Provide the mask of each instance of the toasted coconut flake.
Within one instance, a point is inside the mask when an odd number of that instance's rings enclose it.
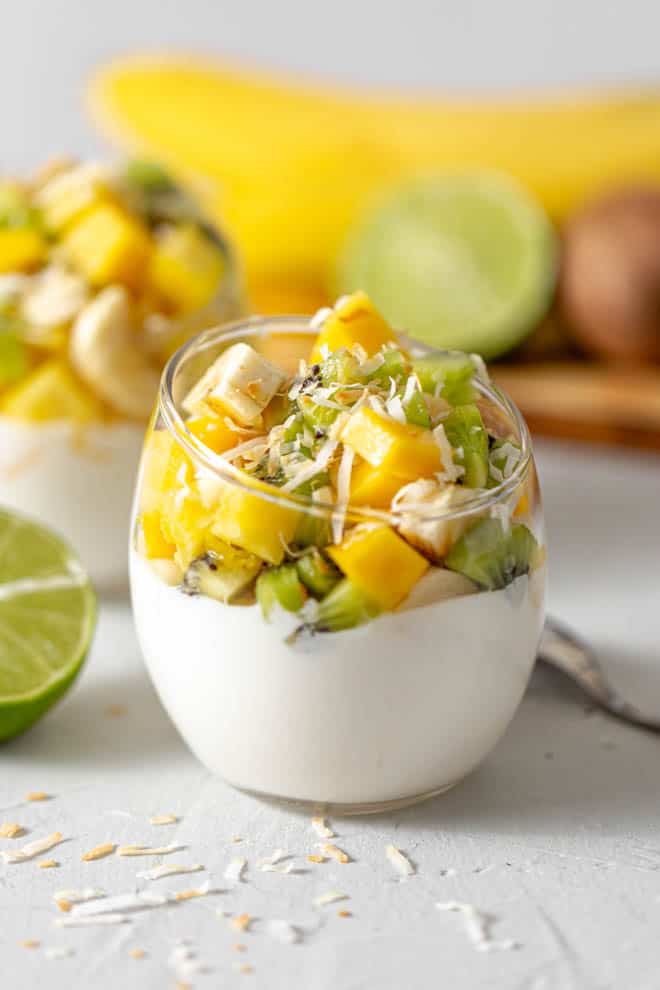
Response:
[[[39,869],[45,869],[58,868],[60,864],[57,860],[53,859],[48,859],[40,861],[37,865]]]
[[[234,962],[234,969],[239,972],[246,975],[250,974],[254,972],[254,968],[250,964],[244,963],[239,964]]]
[[[233,858],[224,871],[224,878],[234,882],[244,882],[244,872],[247,864],[247,860],[243,858]]]
[[[275,940],[284,944],[293,944],[300,941],[301,933],[296,927],[286,920],[272,920],[267,923],[266,928],[268,934]]]
[[[55,903],[60,911],[64,913],[69,913],[72,909],[72,903],[64,898],[55,898]]]
[[[185,865],[181,864],[162,864],[151,869],[138,872],[135,876],[139,879],[156,880],[175,875],[196,873],[204,870],[204,866],[200,864]]]
[[[335,838],[335,834],[333,831],[328,825],[324,817],[314,817],[311,821],[312,828],[320,838],[327,839]]]
[[[253,919],[249,913],[243,913],[233,917],[230,922],[232,928],[238,931],[247,931]]]
[[[52,960],[58,960],[71,957],[75,954],[74,948],[67,946],[55,946],[46,948],[44,951],[45,958]]]
[[[351,912],[347,910],[340,910],[337,912],[337,916],[341,918],[348,918],[352,917],[352,912]]]
[[[233,837],[229,840],[233,843],[239,843],[243,841],[242,837],[237,836]]]
[[[147,856],[167,855],[182,850],[184,847],[180,845],[172,845],[157,847],[151,847],[140,845],[132,845],[122,846],[118,848],[117,852],[120,857]]]
[[[179,819],[176,815],[172,814],[155,815],[149,819],[149,824],[156,826],[163,826],[177,823]]]
[[[106,891],[100,888],[83,888],[81,889],[70,889],[58,891],[53,896],[55,901],[60,900],[65,900],[73,904],[81,903],[98,898],[106,897]]]
[[[408,877],[414,875],[415,868],[412,862],[394,845],[388,845],[386,849],[386,856],[389,861],[394,867],[401,877]]]
[[[293,861],[290,861],[285,863],[267,864],[261,867],[262,872],[273,872],[281,874],[294,874],[300,871],[295,870],[295,865]]]
[[[464,474],[464,468],[460,465],[454,463],[453,454],[453,449],[446,434],[443,424],[441,423],[432,430],[434,439],[440,451],[442,466],[442,471],[436,473],[436,477],[440,480],[455,482]]]
[[[62,841],[63,837],[60,832],[56,832],[44,838],[32,841],[15,852],[3,851],[0,854],[5,863],[11,864],[23,862],[31,859],[42,853],[47,852]]]
[[[129,950],[128,955],[132,958],[138,960],[144,959],[147,954],[145,950],[136,948]]]
[[[0,827],[0,838],[8,838],[12,839],[23,835],[25,830],[19,824],[13,823],[3,823]]]
[[[273,865],[288,857],[288,853],[282,849],[277,849],[269,856],[257,860],[257,867],[262,870],[264,866]]]
[[[345,893],[337,891],[329,891],[316,897],[313,902],[315,906],[320,907],[343,900],[348,899],[349,895]]]
[[[96,846],[90,850],[81,857],[81,861],[88,862],[98,860],[114,853],[116,846],[114,843],[107,843]]]
[[[180,902],[205,896],[210,893],[210,884],[207,880],[203,885],[199,887],[177,892],[174,896],[175,901]]]
[[[83,917],[111,913],[123,913],[148,909],[163,906],[170,902],[171,898],[145,891],[137,893],[132,892],[104,897],[80,903],[72,908],[72,914],[77,917]]]
[[[351,862],[349,855],[334,844],[326,843],[321,845],[322,850],[338,862],[344,864]]]
[[[73,915],[63,918],[59,918],[55,920],[55,926],[63,928],[87,927],[99,925],[107,926],[114,925],[122,925],[131,921],[129,914],[115,913],[102,914],[78,917]]]
[[[38,948],[41,944],[39,940],[33,939],[27,939],[21,941],[18,943],[20,947],[28,949],[34,949]]]
[[[241,943],[234,943],[231,947],[233,951],[239,952],[243,952],[247,951],[247,947],[245,944]]]
[[[326,857],[322,855],[318,854],[311,854],[306,857],[307,861],[316,864],[320,864],[326,862]]]
[[[497,916],[483,911],[468,903],[453,901],[435,903],[438,910],[458,913],[463,917],[466,934],[476,951],[483,952],[516,950],[521,944],[512,939],[496,940],[492,934],[492,929],[498,920]]]
[[[30,792],[26,795],[25,800],[29,802],[37,802],[49,800],[52,796],[44,792],[38,791],[40,792]]]

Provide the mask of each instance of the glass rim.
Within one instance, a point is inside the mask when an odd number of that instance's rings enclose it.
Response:
[[[474,384],[483,396],[492,400],[508,414],[520,439],[521,455],[510,476],[492,488],[475,490],[475,495],[453,507],[433,512],[428,506],[412,504],[398,510],[387,510],[355,505],[313,501],[311,496],[280,491],[274,486],[252,477],[219,454],[215,453],[188,429],[174,399],[173,388],[177,372],[184,361],[193,353],[210,348],[218,343],[248,336],[265,336],[270,333],[313,335],[317,332],[311,325],[311,316],[281,315],[273,316],[253,316],[232,321],[210,328],[190,338],[170,357],[162,372],[158,396],[157,408],[168,431],[192,459],[223,482],[262,499],[299,512],[330,520],[339,513],[353,523],[378,523],[399,526],[403,518],[417,518],[425,522],[448,521],[486,509],[501,502],[514,492],[526,477],[532,457],[532,445],[529,430],[523,416],[508,395],[491,381],[485,382],[477,377]],[[422,355],[462,353],[434,348],[398,332],[397,337],[404,347],[413,349]]]

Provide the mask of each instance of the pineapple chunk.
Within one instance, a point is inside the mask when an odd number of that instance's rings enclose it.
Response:
[[[140,520],[143,550],[146,557],[150,559],[173,559],[176,551],[175,545],[167,541],[163,535],[161,524],[161,513],[157,510],[143,513]]]
[[[152,243],[147,230],[143,224],[112,203],[102,203],[85,212],[65,236],[63,246],[72,264],[95,286],[103,286],[118,282],[138,290],[143,283],[152,250]]]
[[[37,230],[29,227],[13,227],[0,230],[0,274],[29,271],[39,266],[46,256],[47,244]]]
[[[373,528],[356,529],[338,546],[328,548],[329,555],[353,584],[384,610],[392,610],[409,594],[415,584],[429,568],[429,562],[420,554],[406,543],[393,529],[386,525]]]
[[[29,375],[5,394],[0,403],[0,412],[10,417],[37,422],[62,419],[86,423],[101,418],[101,407],[96,399],[73,374],[66,363],[58,359],[51,359],[38,367]]]
[[[215,453],[220,454],[233,447],[238,443],[240,436],[236,431],[229,428],[226,423],[224,417],[219,417],[215,415],[199,415],[188,418],[186,425],[189,431],[199,439],[207,447]]]
[[[250,346],[244,343],[237,343],[230,347],[219,356],[185,398],[183,405],[185,411],[192,414],[203,412],[206,407],[222,415],[229,415],[240,424],[248,426],[261,423],[261,413],[285,380],[284,373],[260,355]]]
[[[175,444],[173,437],[167,430],[150,430],[145,439],[142,461],[142,475],[140,485],[140,506],[144,515],[160,509],[165,488],[165,476]]]
[[[79,219],[86,210],[110,199],[108,168],[99,163],[90,162],[55,172],[37,191],[34,198],[35,204],[40,208],[46,228],[56,234],[60,234],[75,221]]]
[[[320,362],[323,358],[324,344],[331,353],[342,347],[350,348],[355,344],[360,344],[369,355],[373,355],[384,345],[395,341],[395,334],[381,315],[373,305],[365,292],[359,291],[340,301],[327,317],[317,338],[310,357],[310,363]]]
[[[176,227],[169,227],[157,241],[150,267],[150,282],[153,288],[181,314],[186,314],[202,308],[210,301],[218,289],[225,269],[225,259],[219,248],[197,226],[190,224]]]
[[[429,430],[388,418],[367,407],[362,407],[348,420],[342,432],[342,442],[350,447],[374,468],[379,468],[382,479],[387,482],[387,475],[393,475],[400,480],[399,488],[404,482],[431,476],[443,468],[440,450]]]
[[[230,483],[220,483],[219,498],[211,530],[214,535],[249,552],[274,565],[279,565],[284,557],[285,545],[293,540],[300,513],[288,507],[268,500]],[[278,495],[278,489],[266,484],[260,484],[257,490]]]
[[[179,444],[172,438],[169,458],[161,478],[162,492],[160,501],[161,529],[164,539],[176,547],[175,560],[184,571],[192,560],[205,551],[205,537],[209,530],[213,519],[211,508],[203,501],[195,481],[193,464]]]
[[[366,461],[362,461],[354,467],[351,475],[350,496],[350,504],[369,506],[373,508],[389,508],[393,498],[405,482],[401,478],[394,475],[381,467],[375,468]]]

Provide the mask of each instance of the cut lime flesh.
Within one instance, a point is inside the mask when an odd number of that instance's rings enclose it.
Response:
[[[350,236],[338,264],[339,291],[346,293],[363,288],[395,327],[435,347],[476,352],[489,360],[515,347],[540,322],[550,303],[555,283],[558,253],[555,234],[541,207],[520,187],[507,177],[496,173],[469,173],[419,179],[399,187],[362,219]]]
[[[60,538],[37,523],[22,516],[0,509],[0,741],[8,739],[29,727],[65,693],[79,672],[90,645],[96,621],[96,599],[90,582],[73,553]]]

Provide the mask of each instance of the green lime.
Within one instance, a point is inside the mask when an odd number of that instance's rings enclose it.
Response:
[[[514,347],[538,324],[550,305],[556,277],[558,250],[555,234],[543,210],[526,191],[506,176],[496,173],[468,173],[423,178],[401,185],[362,218],[349,236],[338,266],[339,291],[346,293],[363,288],[394,326],[433,346],[478,353],[490,360]]]
[[[22,516],[0,509],[0,740],[9,739],[32,725],[67,691],[81,668],[91,642],[96,620],[96,598],[90,582],[74,554],[60,538],[39,524]]]

